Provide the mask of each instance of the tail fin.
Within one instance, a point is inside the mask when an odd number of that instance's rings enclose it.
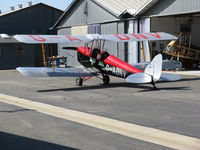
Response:
[[[144,73],[152,77],[152,80],[154,83],[159,80],[161,75],[162,69],[162,56],[163,55],[159,54],[157,55],[156,55],[152,61],[145,69]]]
[[[159,80],[161,75],[162,67],[162,56],[163,55],[160,54],[156,55],[150,64],[145,68],[144,73],[139,73],[133,74],[127,77],[126,79],[128,82],[135,83],[153,83],[153,84]]]

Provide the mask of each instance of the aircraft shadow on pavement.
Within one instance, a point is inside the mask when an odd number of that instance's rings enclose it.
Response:
[[[148,88],[138,91],[139,92],[148,92],[155,91],[168,90],[168,91],[173,90],[193,90],[189,87],[170,87],[160,88],[159,85],[156,89],[152,88]]]
[[[195,77],[193,78],[182,78],[181,80],[166,82],[168,81],[158,81],[158,83],[169,83],[172,82],[170,83],[176,82],[180,82],[191,81],[195,81],[200,80],[200,78],[199,77]]]
[[[200,78],[198,77],[194,77],[196,78],[184,78],[178,81],[173,81],[175,82],[188,81],[193,81],[200,80]]]
[[[0,149],[5,150],[79,150],[77,149],[76,149],[59,145],[51,143],[38,140],[29,138],[16,135],[10,134],[11,133],[0,132]]]
[[[101,89],[114,88],[122,87],[133,88],[144,88],[145,86],[137,84],[133,84],[125,82],[126,83],[111,83],[108,85],[101,84],[93,85],[86,85],[73,87],[67,88],[54,89],[44,90],[40,90],[37,92],[48,92],[63,91],[74,91],[89,90]]]
[[[65,91],[73,91],[90,90],[100,89],[113,88],[118,88],[120,87],[142,89],[149,91],[153,91],[160,90],[158,89],[155,90],[151,84],[134,84],[125,82],[123,83],[111,83],[108,85],[98,84],[100,85],[94,85],[90,86],[89,84],[87,87],[87,85],[79,87],[64,88],[56,89],[40,90],[36,92],[48,92]],[[187,89],[189,87],[174,87],[170,88],[171,87],[167,88],[161,88],[164,90],[172,90],[176,89],[183,90]]]

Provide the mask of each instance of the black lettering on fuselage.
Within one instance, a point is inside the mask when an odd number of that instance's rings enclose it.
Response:
[[[127,72],[119,68],[107,65],[106,65],[104,69],[103,70],[109,74],[120,77],[125,78],[126,78],[127,74]]]

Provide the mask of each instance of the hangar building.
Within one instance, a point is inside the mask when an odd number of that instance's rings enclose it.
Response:
[[[142,7],[149,0],[123,0],[125,1],[117,0],[74,0],[54,26],[57,30],[57,34],[67,34],[76,35],[95,34],[95,33],[102,34],[124,33],[133,32],[138,32],[138,21],[133,22],[133,18],[138,9]],[[129,56],[133,55],[128,52],[133,52],[137,56],[137,51],[130,51],[134,46],[137,47],[137,42],[132,45],[121,43],[111,43],[107,42],[105,45],[109,52],[113,54],[122,59],[130,62]],[[68,58],[69,64],[76,64],[76,57],[74,52],[67,52],[72,54]],[[65,55],[66,51],[62,51],[63,44],[59,44],[58,49],[58,54]]]
[[[159,31],[171,33],[175,35],[181,32],[191,31],[191,39],[192,44],[200,46],[199,39],[199,34],[198,27],[200,23],[199,21],[200,11],[200,0],[122,0],[74,0],[54,26],[54,29],[57,29],[57,34],[64,34],[79,35],[95,33],[104,34],[138,32],[155,32]],[[145,61],[149,61],[151,59],[151,55],[161,52],[166,46],[166,41],[159,41],[161,42],[145,43],[145,56],[141,55],[141,47],[139,43],[135,42],[122,44],[123,43],[108,43],[106,49],[111,53],[130,63],[135,63]],[[63,55],[70,54],[68,61],[72,64],[76,64],[75,53],[62,50],[63,44],[58,44],[58,54]],[[151,48],[151,51],[148,49]]]
[[[54,34],[56,33],[49,29],[53,26],[60,16],[62,15],[63,11],[60,10],[47,5],[42,3],[39,3],[34,5],[30,5],[26,7],[22,7],[22,5],[19,5],[19,8],[15,9],[14,8],[9,12],[0,14],[0,34],[6,34],[10,35],[21,34]],[[42,64],[41,45],[31,45],[23,44],[18,42],[14,39],[10,38],[4,39],[0,36],[0,69],[17,68],[15,67],[24,66],[39,66]]]

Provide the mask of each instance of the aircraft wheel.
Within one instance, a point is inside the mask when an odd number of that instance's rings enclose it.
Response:
[[[108,75],[104,75],[103,78],[103,82],[106,86],[107,85],[110,83],[110,77]]]
[[[76,78],[76,86],[82,86],[83,84],[83,80],[80,76],[79,78]]]

